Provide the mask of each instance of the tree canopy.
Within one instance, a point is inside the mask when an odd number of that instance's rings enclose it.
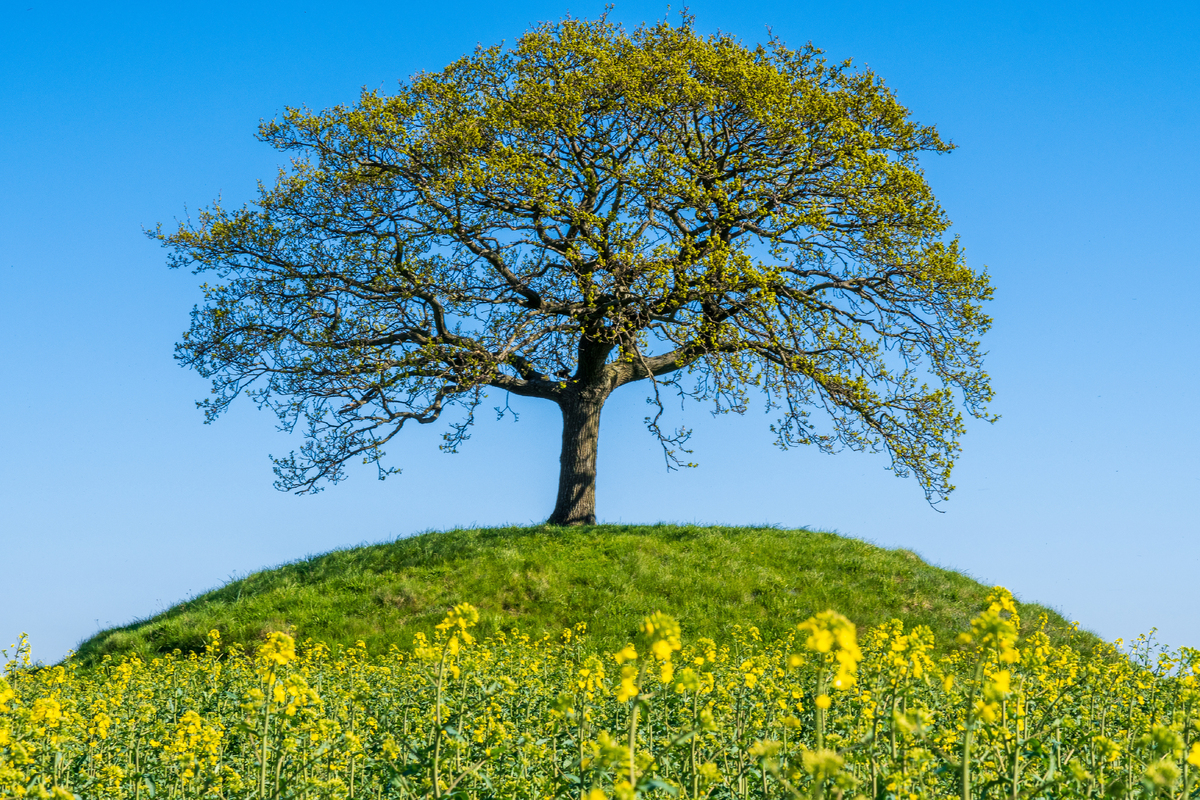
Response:
[[[342,479],[346,462],[359,458],[388,475],[384,449],[406,424],[447,420],[444,448],[458,447],[488,389],[556,402],[564,415],[560,484],[551,523],[593,522],[599,411],[612,391],[639,382],[659,408],[646,422],[672,463],[682,463],[687,432],[659,427],[664,390],[741,413],[756,396],[776,413],[776,444],[886,451],[896,474],[914,477],[932,503],[945,498],[964,426],[961,411],[986,419],[991,392],[978,339],[991,323],[980,307],[992,292],[986,272],[971,269],[920,169],[919,156],[953,149],[932,126],[918,124],[872,71],[828,62],[812,45],[793,50],[777,39],[751,48],[726,35],[701,36],[688,18],[627,30],[608,21],[567,20],[536,26],[511,47],[483,47],[439,71],[415,75],[392,94],[365,90],[356,104],[319,111],[295,107],[259,128],[262,141],[297,155],[253,203],[237,209],[214,204],[172,233],[154,232],[171,251],[171,264],[215,274],[176,349],[179,360],[212,380],[213,396],[201,404],[211,421],[243,392],[275,412],[285,430],[305,430],[301,451],[276,460],[277,487],[304,493]]]

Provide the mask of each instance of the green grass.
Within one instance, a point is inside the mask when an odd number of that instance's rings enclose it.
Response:
[[[76,658],[91,666],[107,654],[149,656],[177,649],[202,650],[207,630],[219,629],[226,644],[237,640],[252,649],[268,632],[294,627],[297,638],[347,645],[362,639],[374,653],[394,644],[407,648],[416,631],[430,632],[452,604],[467,601],[481,609],[480,633],[515,630],[536,635],[556,633],[580,620],[587,623],[593,646],[613,650],[631,639],[642,616],[660,609],[681,619],[685,639],[703,636],[724,640],[734,625],[757,626],[766,637],[775,636],[816,612],[832,607],[864,628],[895,618],[932,627],[943,651],[978,611],[989,588],[960,573],[931,566],[910,551],[883,549],[855,539],[809,530],[676,526],[601,526],[576,528],[518,527],[429,533],[389,543],[337,551],[256,573],[194,598],[146,620],[101,632],[79,645]],[[1058,612],[1025,603],[1020,607],[1026,627],[1045,613],[1051,637],[1090,650],[1098,641],[1089,633],[1075,633]]]

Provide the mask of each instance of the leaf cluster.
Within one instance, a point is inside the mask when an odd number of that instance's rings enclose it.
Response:
[[[173,233],[155,233],[172,251],[172,264],[217,274],[178,349],[178,359],[213,380],[214,397],[203,404],[211,420],[244,391],[277,413],[285,430],[303,422],[308,436],[302,452],[276,461],[280,488],[311,491],[340,478],[350,457],[379,465],[384,445],[408,422],[429,423],[458,406],[444,446],[458,447],[487,388],[564,403],[601,402],[621,385],[644,380],[659,413],[646,420],[674,464],[673,446],[687,437],[661,431],[662,387],[740,413],[757,390],[778,414],[777,445],[887,450],[897,474],[915,476],[932,502],[945,497],[963,423],[956,404],[982,418],[991,393],[978,339],[991,323],[980,306],[992,294],[987,275],[971,269],[921,171],[918,156],[953,149],[932,126],[920,125],[872,71],[828,63],[812,45],[794,51],[777,39],[751,48],[726,35],[700,36],[686,17],[679,27],[664,22],[627,31],[603,18],[542,24],[511,47],[480,48],[437,72],[417,74],[392,94],[365,90],[356,104],[317,112],[296,107],[260,128],[260,139],[297,157],[251,205],[229,210],[216,203]],[[818,426],[809,415],[813,407],[827,411],[829,425]]]

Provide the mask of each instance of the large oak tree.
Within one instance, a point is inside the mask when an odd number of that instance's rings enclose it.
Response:
[[[383,466],[384,447],[408,423],[432,423],[451,410],[445,448],[458,447],[487,389],[555,402],[563,418],[560,482],[551,524],[594,523],[597,444],[601,411],[610,393],[627,384],[641,384],[660,411],[646,420],[672,464],[687,433],[659,428],[664,389],[741,413],[753,393],[778,412],[777,445],[885,450],[896,473],[915,477],[932,503],[945,498],[963,424],[959,409],[984,418],[991,391],[977,340],[991,322],[980,308],[991,292],[986,273],[970,269],[918,164],[919,155],[951,150],[933,127],[918,124],[876,75],[848,64],[831,65],[811,46],[793,51],[777,40],[750,49],[726,35],[700,37],[688,21],[625,30],[609,22],[569,20],[532,29],[511,48],[482,48],[438,72],[418,74],[393,94],[366,91],[356,105],[314,112],[298,107],[260,128],[261,140],[298,156],[251,205],[233,210],[216,204],[172,233],[154,232],[171,250],[171,264],[215,274],[176,351],[179,359],[213,381],[213,397],[201,404],[213,420],[242,392],[275,411],[286,431],[301,424],[307,435],[301,451],[276,460],[277,487],[307,493],[342,478],[351,458]]]

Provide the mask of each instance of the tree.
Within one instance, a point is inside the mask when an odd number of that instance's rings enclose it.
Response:
[[[551,524],[593,523],[599,418],[605,401],[621,385],[642,383],[658,411],[645,421],[674,468],[689,432],[660,429],[663,390],[714,403],[717,411],[745,412],[752,391],[780,415],[772,430],[778,445],[885,450],[897,475],[914,475],[932,504],[945,498],[963,424],[958,407],[984,418],[991,391],[977,340],[990,324],[980,305],[992,294],[986,273],[971,270],[918,165],[918,155],[952,150],[933,127],[918,125],[874,73],[826,62],[812,45],[793,51],[776,39],[752,49],[725,35],[701,37],[686,17],[680,26],[661,23],[628,32],[604,19],[543,24],[522,36],[513,49],[481,48],[438,72],[417,74],[392,95],[365,90],[357,104],[316,113],[297,107],[259,128],[261,141],[298,155],[252,205],[230,210],[217,203],[173,233],[153,232],[171,251],[170,264],[216,274],[177,349],[177,359],[212,380],[214,396],[200,404],[211,422],[242,392],[274,411],[288,432],[303,420],[307,435],[300,452],[275,461],[276,487],[305,494],[344,477],[344,463],[358,457],[388,475],[383,448],[408,423],[432,423],[454,406],[443,449],[458,448],[488,388],[556,403],[563,417],[560,481]]]

